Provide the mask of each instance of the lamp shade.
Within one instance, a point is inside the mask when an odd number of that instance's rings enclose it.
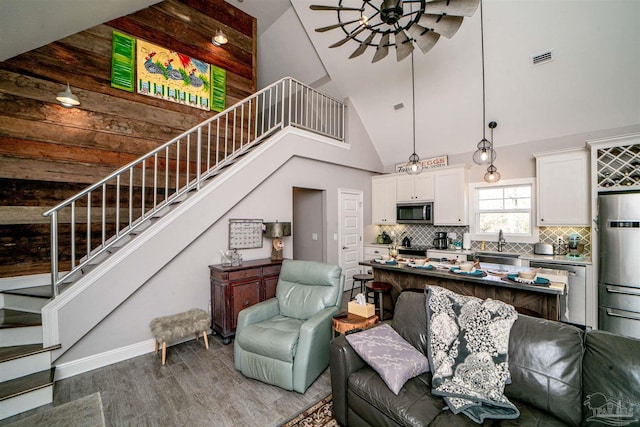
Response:
[[[212,42],[215,46],[219,47],[228,43],[228,38],[224,32],[220,29],[218,29],[215,34],[212,38]]]
[[[56,99],[58,101],[66,108],[71,108],[80,104],[78,97],[71,92],[69,84],[67,84],[66,90],[57,94]]]
[[[280,238],[286,236],[291,236],[291,222],[281,222],[283,223],[277,222],[272,222],[264,223],[265,227],[266,227],[265,232],[265,236],[271,238]]]

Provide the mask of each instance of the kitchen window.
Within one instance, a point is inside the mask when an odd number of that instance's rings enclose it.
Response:
[[[472,183],[470,194],[472,198],[473,213],[470,228],[472,239],[477,240],[497,241],[499,230],[503,231],[505,239],[509,242],[532,243],[538,241],[538,231],[534,220],[535,192],[533,179],[522,179],[518,180],[504,180],[500,185],[480,183]]]

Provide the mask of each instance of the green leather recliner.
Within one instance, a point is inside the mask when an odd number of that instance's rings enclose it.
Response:
[[[276,290],[276,297],[246,308],[239,313],[234,346],[234,367],[246,376],[288,390],[294,390],[302,394],[329,365],[329,346],[332,336],[332,316],[340,310],[344,285],[344,277],[339,266],[310,261],[284,260],[282,266]]]

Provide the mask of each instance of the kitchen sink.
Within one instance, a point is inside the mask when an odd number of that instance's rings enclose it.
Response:
[[[519,254],[508,253],[494,252],[476,252],[474,255],[480,263],[487,263],[507,265],[520,266],[522,265],[521,259]]]

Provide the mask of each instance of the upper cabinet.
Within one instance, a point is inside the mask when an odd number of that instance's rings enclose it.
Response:
[[[468,167],[467,165],[442,168],[434,171],[434,225],[446,225],[457,226],[468,225]]]
[[[388,225],[396,223],[396,175],[384,175],[372,177],[372,224],[386,224]]]
[[[537,222],[539,226],[563,226],[567,225],[584,226],[590,226],[589,165],[589,152],[585,149],[571,149],[562,151],[534,154],[536,159],[537,201]]]
[[[588,143],[591,148],[592,185],[598,192],[621,191],[640,191],[640,133],[589,141]]]
[[[430,201],[434,200],[434,172],[423,172],[417,175],[410,175],[406,174],[402,175],[397,175],[396,182],[396,202],[403,202]]]

